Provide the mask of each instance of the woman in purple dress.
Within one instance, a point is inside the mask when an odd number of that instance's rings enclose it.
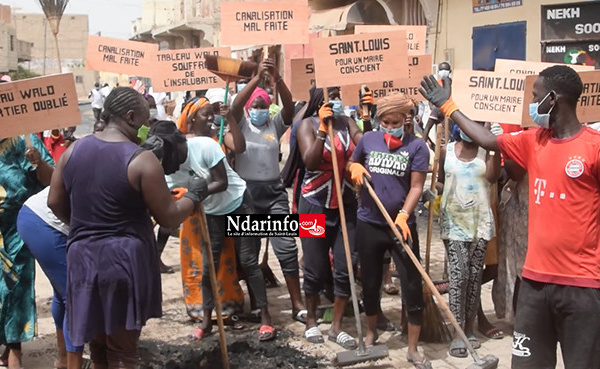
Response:
[[[105,131],[80,139],[63,154],[53,175],[48,204],[58,218],[70,225],[67,250],[67,328],[74,346],[90,342],[91,358],[96,368],[134,368],[138,364],[137,345],[142,327],[149,318],[161,316],[161,286],[157,252],[150,215],[164,227],[176,227],[193,212],[196,203],[202,200],[206,192],[206,181],[197,177],[190,177],[188,192],[178,202],[173,200],[165,182],[163,170],[155,155],[138,147],[138,129],[149,120],[148,102],[132,88],[121,87],[113,90],[105,100],[103,118],[107,125]],[[80,358],[73,355],[68,358],[69,368],[78,367]]]

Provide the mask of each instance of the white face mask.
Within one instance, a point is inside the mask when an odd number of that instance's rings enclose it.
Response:
[[[441,79],[445,78],[449,78],[450,74],[450,71],[448,70],[439,70],[438,73],[439,78]]]

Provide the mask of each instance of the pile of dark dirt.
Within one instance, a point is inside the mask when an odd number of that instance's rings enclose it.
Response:
[[[229,360],[231,369],[250,369],[254,368],[269,369],[273,368],[294,369],[323,368],[328,367],[322,358],[312,357],[289,345],[290,332],[280,330],[276,339],[269,342],[258,342],[255,332],[245,332],[233,335],[227,335]],[[223,369],[218,334],[214,334],[199,342],[190,342],[178,341],[174,342],[151,340],[141,340],[139,344],[139,352],[141,360],[139,368],[146,369]]]

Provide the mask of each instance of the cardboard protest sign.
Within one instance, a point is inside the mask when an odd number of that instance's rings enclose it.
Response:
[[[422,102],[426,99],[418,92],[423,76],[431,74],[432,55],[428,54],[417,56],[408,56],[408,66],[409,78],[403,79],[398,79],[368,83],[367,86],[371,91],[375,102],[380,98],[384,97],[392,93],[399,92],[403,93],[409,97]],[[360,105],[359,96],[358,92],[361,85],[342,86],[342,94],[344,105]]]
[[[365,33],[382,32],[388,32],[398,30],[405,31],[407,40],[407,49],[408,55],[421,55],[426,53],[427,26],[407,25],[355,25],[355,34]]]
[[[523,95],[525,80],[519,75],[484,71],[454,70],[452,80],[452,98],[465,115],[474,120],[521,125],[523,106]]]
[[[95,36],[89,36],[86,58],[86,69],[99,71],[133,75],[143,77],[151,77],[152,65],[155,55],[158,50],[158,45],[154,44],[124,40]]]
[[[370,33],[354,35],[348,35],[324,38],[317,38],[312,41],[314,56],[317,87],[341,86],[366,83],[384,80],[391,80],[401,78],[408,78],[408,68],[403,67],[407,58],[406,35],[403,30],[383,33]]]
[[[49,129],[62,128],[81,124],[81,117],[78,107],[78,101],[73,74],[66,73],[22,80],[0,84],[0,138],[4,138],[41,131]]]
[[[496,59],[495,64],[495,72],[502,73],[507,73],[529,75],[537,75],[543,70],[556,64],[557,63],[538,62],[504,59]],[[568,64],[568,66],[578,72],[589,71],[595,70],[593,66],[575,65]]]
[[[152,70],[152,80],[154,92],[164,92],[207,89],[212,88],[221,88],[225,86],[225,82],[220,78],[206,69],[204,55],[217,55],[229,57],[230,53],[230,47],[221,47],[217,48],[208,48],[186,49],[158,51],[155,55]]]
[[[301,59],[291,59],[291,90],[294,101],[308,101],[310,88],[315,84],[315,75],[314,62],[313,58],[305,58]]]
[[[580,72],[579,75],[583,83],[583,90],[577,105],[577,116],[580,122],[585,123],[592,123],[600,121],[600,70],[594,71]],[[532,100],[533,85],[538,76],[536,75],[526,76],[524,92],[525,107],[522,112],[522,127],[529,127],[535,126],[529,115],[529,104]]]
[[[287,1],[221,2],[221,44],[228,45],[246,45],[305,44],[309,42],[308,32],[309,28],[309,10],[307,2],[303,0],[285,0]]]

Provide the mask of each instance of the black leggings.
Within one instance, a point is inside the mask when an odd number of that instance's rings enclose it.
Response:
[[[388,226],[375,225],[358,220],[356,234],[356,246],[360,263],[364,297],[363,302],[366,316],[378,315],[380,303],[380,292],[383,272],[384,256],[389,249],[396,266],[400,279],[402,294],[402,300],[407,312],[408,321],[415,325],[421,325],[424,305],[421,276],[409,257],[400,245],[396,245],[395,236]],[[419,242],[416,224],[409,225],[413,241],[412,250],[419,259]]]

